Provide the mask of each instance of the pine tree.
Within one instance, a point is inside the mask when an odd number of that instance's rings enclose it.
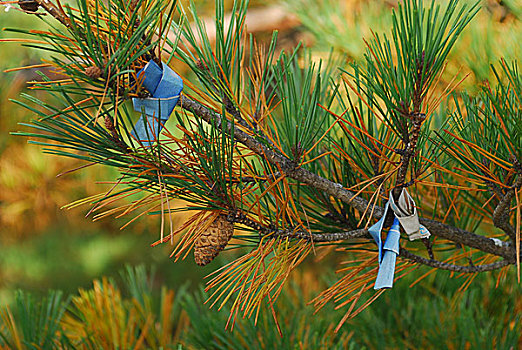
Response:
[[[366,38],[364,58],[346,65],[344,57],[332,53],[326,60],[316,60],[310,50],[299,45],[294,51],[277,53],[277,31],[265,47],[246,33],[247,0],[235,0],[229,21],[222,0],[216,0],[215,40],[211,39],[193,1],[187,8],[168,0],[78,0],[76,6],[61,4],[59,0],[18,0],[19,9],[48,22],[49,30],[11,29],[30,36],[19,40],[25,47],[50,51],[52,58],[37,67],[53,67],[54,76],[41,75],[41,81],[29,83],[32,88],[49,92],[49,101],[24,94],[18,104],[34,112],[37,119],[27,126],[33,130],[18,133],[45,147],[45,152],[118,168],[121,174],[108,192],[72,204],[90,204],[98,218],[115,214],[158,215],[162,220],[161,238],[154,244],[172,242],[174,259],[185,259],[192,251],[198,265],[206,265],[224,249],[240,248],[241,256],[216,272],[207,285],[212,306],[231,302],[230,327],[238,315],[256,316],[264,300],[272,308],[292,270],[311,255],[339,251],[345,256],[340,279],[312,301],[318,309],[332,300],[339,307],[349,306],[339,325],[360,312],[400,278],[421,266],[467,274],[500,270],[499,278],[514,265],[520,275],[520,248],[522,169],[521,81],[517,62],[499,61],[491,66],[497,80],[483,84],[475,95],[455,91],[461,80],[442,80],[447,59],[458,38],[480,8],[450,0],[444,3],[404,0],[393,13],[390,31]],[[188,211],[186,223],[164,235],[165,220],[175,211]],[[183,79],[169,67],[189,67]],[[117,200],[121,206],[102,211]],[[375,286],[379,291],[359,299]]]

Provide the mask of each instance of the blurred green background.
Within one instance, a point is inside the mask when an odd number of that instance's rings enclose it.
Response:
[[[311,258],[296,274],[279,302],[281,328],[287,340],[279,340],[273,322],[268,321],[253,329],[252,320],[243,322],[238,328],[252,333],[253,338],[267,337],[263,343],[253,343],[240,331],[225,333],[223,329],[228,315],[226,311],[208,310],[201,302],[200,288],[206,275],[231,259],[231,254],[221,254],[209,267],[196,267],[191,258],[177,263],[168,258],[171,248],[168,244],[152,248],[150,244],[159,238],[159,220],[156,216],[143,218],[120,230],[128,219],[109,218],[94,222],[85,216],[89,208],[83,207],[61,211],[62,206],[81,198],[106,191],[110,185],[99,183],[117,178],[116,170],[94,166],[62,176],[56,175],[82,165],[79,161],[46,155],[39,147],[27,144],[27,139],[13,136],[8,133],[24,129],[19,123],[30,121],[32,117],[27,111],[9,101],[26,91],[26,81],[38,78],[34,70],[4,73],[4,69],[41,63],[42,53],[16,44],[1,43],[0,52],[0,306],[13,305],[16,290],[21,289],[40,297],[52,289],[62,290],[67,294],[76,294],[79,288],[92,289],[92,281],[103,276],[115,276],[127,265],[155,266],[154,287],[158,289],[163,286],[176,292],[183,285],[184,311],[189,319],[184,338],[178,338],[185,346],[194,348],[235,347],[245,343],[255,347],[266,347],[270,344],[284,348],[304,348],[317,344],[324,346],[382,348],[386,345],[395,348],[521,348],[522,289],[512,269],[496,288],[498,273],[479,275],[463,293],[458,292],[467,280],[440,271],[411,288],[410,284],[429,269],[421,268],[411,277],[407,277],[360,315],[345,324],[338,335],[333,335],[333,328],[347,310],[326,309],[313,316],[313,307],[303,305],[334,280],[335,257],[315,265]],[[364,49],[362,37],[369,35],[371,29],[381,31],[389,27],[391,1],[288,0],[284,3],[277,1],[251,1],[253,8],[280,7],[292,17],[292,24],[281,29],[281,48],[290,48],[300,40],[315,48],[318,55],[326,55],[331,47],[353,59],[361,57]],[[500,57],[511,59],[519,58],[522,33],[520,26],[520,1],[504,1],[504,7],[495,1],[483,1],[484,8],[463,35],[451,57],[446,74],[471,74],[460,88],[477,89],[477,84],[490,77],[489,63],[497,62]],[[0,9],[0,27],[43,28],[43,23],[36,18],[11,9],[8,13]],[[212,16],[213,0],[197,1],[203,15]],[[318,332],[319,342],[299,342],[295,334],[305,334],[308,328],[308,339]],[[254,33],[260,41],[269,37],[269,32],[264,30]],[[0,39],[14,36],[2,31]],[[174,225],[179,224],[180,218],[175,218]],[[282,25],[275,23],[272,30]]]

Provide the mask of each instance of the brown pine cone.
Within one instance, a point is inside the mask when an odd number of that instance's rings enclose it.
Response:
[[[195,243],[194,254],[195,261],[197,265],[203,266],[209,263],[225,248],[232,236],[234,231],[233,224],[228,221],[224,215],[219,215],[210,225],[205,232],[202,233]]]
[[[85,69],[85,74],[91,78],[93,79],[97,79],[102,75],[102,71],[99,67],[95,66],[90,66]]]

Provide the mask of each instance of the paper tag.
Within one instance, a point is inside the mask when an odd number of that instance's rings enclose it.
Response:
[[[422,238],[426,238],[430,237],[430,232],[425,227],[420,225],[416,207],[414,200],[409,194],[406,189],[403,189],[399,197],[398,203],[396,203],[391,192],[389,198],[390,207],[393,211],[395,215],[399,220],[401,225],[408,236],[410,241]]]

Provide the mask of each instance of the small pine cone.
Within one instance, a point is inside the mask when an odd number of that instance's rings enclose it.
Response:
[[[225,248],[232,236],[234,231],[233,224],[228,221],[224,215],[220,215],[210,225],[205,232],[202,233],[195,243],[194,255],[195,261],[197,265],[203,266],[209,263]]]
[[[93,79],[97,79],[102,75],[102,71],[99,67],[95,66],[90,66],[85,69],[85,74],[91,78]]]
[[[34,0],[18,0],[18,4],[22,10],[29,12],[35,12],[38,10],[39,6],[38,2]]]

